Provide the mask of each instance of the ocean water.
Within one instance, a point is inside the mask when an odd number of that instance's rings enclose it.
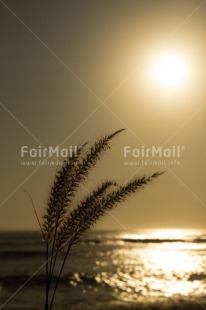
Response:
[[[165,230],[147,230],[129,234],[123,232],[101,231],[90,231],[74,246],[68,259],[60,283],[53,309],[165,309],[200,309],[204,307],[206,287],[206,232],[201,231]],[[31,232],[17,233],[12,232],[8,233],[0,233],[0,309],[44,309],[44,297],[45,289],[44,285],[45,271],[43,265],[45,257],[44,246],[38,233]]]

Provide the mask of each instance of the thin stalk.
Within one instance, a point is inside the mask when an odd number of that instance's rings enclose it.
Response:
[[[74,237],[70,240],[65,256],[64,255],[64,259],[62,263],[61,268],[59,272],[58,278],[57,278],[53,293],[50,305],[49,310],[53,309],[52,308],[53,303],[56,292],[59,282],[61,276],[66,262],[67,258],[69,254],[69,252],[73,243]]]
[[[48,284],[50,289],[50,287],[51,283],[53,274],[52,270],[53,272],[53,270],[52,266],[53,262],[54,249],[55,245],[57,232],[58,226],[59,224],[57,220],[55,227],[55,231],[53,239],[52,248],[51,255],[51,259],[49,268],[48,279],[49,283]]]
[[[42,226],[40,222],[40,220],[35,207],[33,200],[31,196],[27,191],[28,190],[24,189],[21,185],[19,185],[16,183],[19,188],[27,194],[32,204],[32,205],[35,215],[36,218],[41,232],[43,240],[45,240],[45,237],[43,231]]]
[[[57,258],[59,253],[58,249],[53,255],[54,257],[53,264],[51,268],[50,284],[49,287],[50,287],[53,276],[54,271],[56,263]]]
[[[46,248],[46,297],[45,306],[45,310],[46,310],[50,309],[48,308],[49,304],[49,299],[48,301],[49,297],[49,288],[48,283],[49,285],[48,280],[48,243],[47,241]]]

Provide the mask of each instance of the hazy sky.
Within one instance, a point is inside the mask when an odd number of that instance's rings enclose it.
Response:
[[[26,167],[21,165],[21,149],[23,145],[35,148],[41,144],[47,147],[58,145],[64,141],[63,147],[80,144],[88,140],[92,141],[102,135],[124,127],[126,131],[113,141],[111,150],[102,159],[97,168],[96,173],[91,173],[88,187],[106,178],[112,177],[123,183],[133,175],[149,174],[157,170],[165,170],[166,174],[135,196],[101,220],[97,228],[123,229],[124,225],[128,230],[157,227],[200,228],[206,227],[205,171],[206,145],[205,135],[206,101],[205,91],[206,71],[206,43],[205,39],[206,25],[206,4],[199,0],[163,1],[158,0],[130,1],[111,0],[93,1],[89,0],[75,1],[6,0],[0,3],[0,29],[1,41],[0,56],[1,70],[0,127],[1,145],[0,160],[1,184],[0,229],[37,229],[37,224],[29,199],[16,185],[23,183],[24,188],[30,193],[40,215],[45,205],[49,189],[56,167],[41,167],[35,171],[36,167]],[[183,86],[175,89],[165,89],[157,85],[150,75],[152,60],[167,52],[179,53],[186,61],[188,68],[187,80]],[[181,152],[180,165],[142,166],[125,166],[123,150],[125,145],[135,148],[158,146],[163,144],[167,147],[180,146],[186,148]],[[131,156],[126,159],[132,161],[137,160]]]

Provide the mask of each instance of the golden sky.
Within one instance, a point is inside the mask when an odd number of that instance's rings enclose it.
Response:
[[[26,167],[21,165],[21,147],[25,145],[35,149],[41,144],[46,147],[60,145],[64,140],[63,148],[94,140],[103,134],[125,127],[126,131],[113,141],[111,150],[103,156],[96,170],[91,173],[89,182],[84,185],[90,188],[97,182],[109,177],[114,178],[123,183],[133,175],[148,175],[157,170],[166,170],[165,174],[143,191],[134,196],[102,220],[96,227],[101,228],[134,230],[140,228],[204,228],[206,215],[205,186],[205,169],[206,147],[205,135],[206,103],[205,89],[206,73],[206,43],[205,39],[206,23],[206,3],[197,0],[165,1],[155,0],[137,1],[56,1],[25,0],[13,1],[9,0],[0,4],[0,21],[1,43],[0,55],[1,69],[1,99],[0,114],[1,155],[0,229],[34,229],[38,228],[29,199],[16,185],[23,183],[24,188],[30,193],[40,216],[45,205],[51,182],[55,171],[55,167]],[[131,149],[163,146],[167,148],[181,146],[180,164],[171,164],[157,166],[153,165],[125,166],[124,147],[131,145]],[[137,161],[129,154],[127,161]],[[173,81],[166,81],[173,74]],[[164,71],[168,64],[169,74]],[[177,71],[183,67],[184,73]]]

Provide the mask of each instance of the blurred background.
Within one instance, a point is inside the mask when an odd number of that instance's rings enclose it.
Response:
[[[0,4],[0,32],[1,38],[0,61],[1,68],[0,77],[1,82],[0,131],[1,141],[0,164],[1,181],[0,230],[34,230],[38,228],[31,204],[26,194],[18,188],[17,184],[21,184],[30,193],[40,216],[46,204],[49,188],[53,180],[56,166],[21,166],[21,147],[25,145],[31,148],[56,146],[63,142],[62,147],[81,144],[87,141],[93,142],[101,136],[126,127],[126,131],[113,141],[111,150],[104,155],[85,185],[89,189],[99,182],[107,178],[111,178],[123,183],[133,175],[148,175],[158,170],[166,170],[165,174],[145,190],[134,196],[106,217],[95,227],[99,229],[116,229],[132,231],[138,228],[204,228],[206,212],[205,195],[205,160],[206,156],[205,123],[206,112],[205,103],[206,52],[205,29],[206,6],[199,0],[166,1],[157,0],[147,1],[43,1],[8,0]],[[181,153],[180,165],[169,166],[159,165],[124,166],[123,146],[128,145],[134,148],[158,146],[163,144],[167,147],[179,145],[185,147],[185,151]],[[167,53],[176,53],[184,59],[187,67],[187,77],[182,85],[171,89],[157,84],[151,73],[155,59]],[[81,195],[86,194],[85,189],[81,188]],[[129,160],[134,161],[130,155]]]

